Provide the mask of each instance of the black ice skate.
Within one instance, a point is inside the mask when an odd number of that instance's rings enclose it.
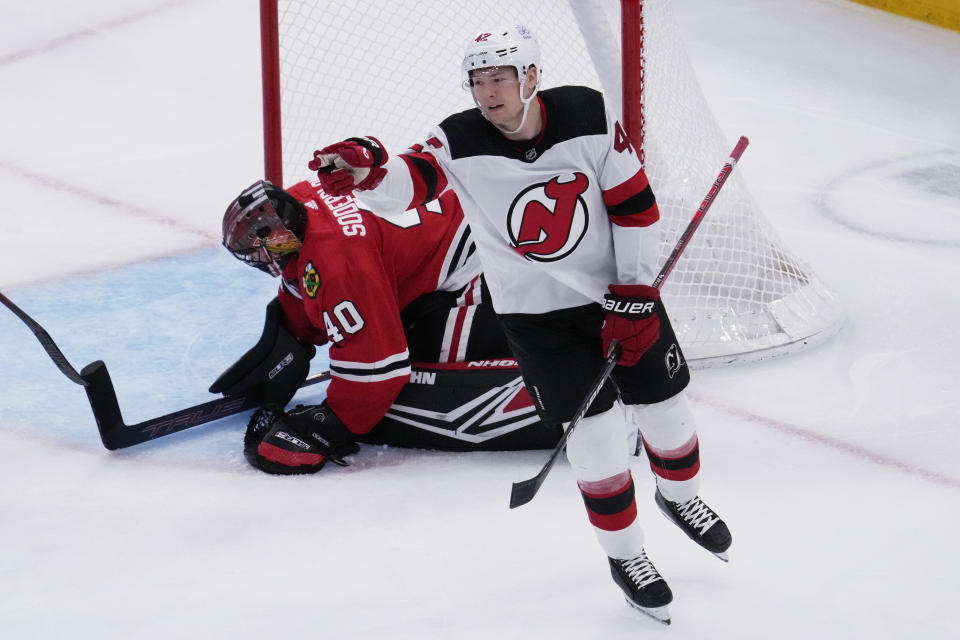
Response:
[[[721,518],[701,500],[697,497],[682,503],[670,502],[657,489],[655,496],[655,501],[665,516],[677,525],[693,540],[725,562],[729,560],[727,550],[732,542],[732,537],[728,528]]]
[[[608,558],[612,576],[617,585],[624,591],[627,603],[634,608],[652,617],[662,623],[669,625],[671,621],[667,605],[673,600],[672,591],[643,551],[639,556],[626,560]]]

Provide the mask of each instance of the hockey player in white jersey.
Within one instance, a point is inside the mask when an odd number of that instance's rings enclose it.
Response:
[[[613,338],[623,347],[616,368],[566,446],[591,521],[615,580],[633,606],[667,623],[672,592],[645,553],[643,532],[639,523],[629,462],[639,434],[656,480],[655,500],[661,510],[691,538],[724,560],[732,538],[724,521],[699,498],[699,447],[693,419],[683,392],[690,374],[657,290],[652,287],[660,241],[659,211],[634,145],[599,91],[569,86],[539,91],[542,74],[539,48],[530,30],[519,24],[482,31],[469,42],[462,64],[464,84],[478,107],[449,117],[431,132],[426,142],[392,158],[374,137],[352,138],[318,150],[311,164],[328,193],[348,193],[358,188],[380,216],[400,212],[428,201],[449,186],[457,192],[474,234],[495,308],[544,423],[569,423],[600,368]]]

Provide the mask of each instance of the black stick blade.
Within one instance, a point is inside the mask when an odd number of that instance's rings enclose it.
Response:
[[[117,433],[122,433],[125,427],[111,378],[104,362],[97,360],[83,368],[80,374],[85,382],[85,390],[104,446],[110,451],[124,446],[113,441]]]
[[[532,478],[513,484],[511,489],[510,508],[521,506],[531,501],[538,491],[555,462],[559,454],[563,450],[570,435],[582,419],[614,368],[621,352],[620,344],[614,339],[611,343],[603,367],[587,393],[575,415],[559,440],[548,459],[538,474]]]
[[[102,361],[96,361],[84,367],[80,374],[86,383],[85,389],[104,446],[110,451],[139,444],[252,409],[259,407],[259,401],[245,396],[231,396],[220,398],[131,425],[125,424],[118,402],[115,389],[106,366]],[[300,388],[330,379],[329,371],[309,376]]]
[[[512,509],[529,503],[536,495],[547,474],[542,472],[534,477],[529,479],[513,483],[511,490],[509,509]]]

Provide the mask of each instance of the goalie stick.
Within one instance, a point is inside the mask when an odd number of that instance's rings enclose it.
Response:
[[[550,456],[539,472],[531,478],[512,484],[509,507],[512,509],[530,502],[539,490],[570,435],[582,419],[587,410],[612,372],[620,353],[619,343],[612,340],[604,365]],[[741,136],[703,201],[677,242],[652,284],[654,288],[660,289],[706,214],[723,185],[738,162],[749,142],[745,136]]]
[[[73,382],[84,387],[104,446],[110,450],[128,447],[258,407],[258,402],[245,396],[224,397],[131,425],[124,423],[114,387],[105,363],[98,360],[87,365],[78,373],[66,358],[45,329],[35,320],[0,292],[0,301],[28,326],[38,339],[46,352],[64,375]],[[329,370],[306,378],[301,388],[330,379]]]
[[[67,378],[76,383],[84,386],[88,384],[69,362],[43,327],[0,292],[0,301],[28,326],[37,338],[46,352],[60,370]]]
[[[223,397],[132,425],[127,425],[123,420],[114,387],[104,362],[98,360],[82,368],[80,375],[86,382],[85,388],[103,444],[109,450],[128,447],[174,433],[202,424],[259,407],[260,403],[255,399],[244,396]],[[301,388],[329,379],[331,372],[325,371],[306,378]]]

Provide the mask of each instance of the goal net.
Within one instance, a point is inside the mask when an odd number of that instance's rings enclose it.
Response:
[[[703,199],[733,146],[720,130],[701,91],[667,0],[622,0],[625,5],[640,5],[643,20],[630,22],[628,41],[621,47],[621,1],[612,0],[476,0],[456,4],[445,0],[367,0],[355,3],[320,0],[262,0],[266,178],[287,185],[313,177],[306,166],[316,148],[355,135],[376,135],[393,153],[423,141],[428,129],[452,113],[475,107],[469,93],[461,88],[460,64],[468,39],[481,29],[503,23],[525,23],[536,36],[542,50],[542,89],[571,83],[602,89],[610,103],[627,114],[628,133],[642,146],[646,170],[660,206],[663,228],[662,264]],[[762,359],[793,352],[825,339],[838,330],[844,318],[836,296],[813,271],[783,244],[752,198],[739,167],[729,178],[662,290],[675,331],[692,366],[701,367]],[[622,86],[641,86],[640,99],[630,98],[621,106]]]

